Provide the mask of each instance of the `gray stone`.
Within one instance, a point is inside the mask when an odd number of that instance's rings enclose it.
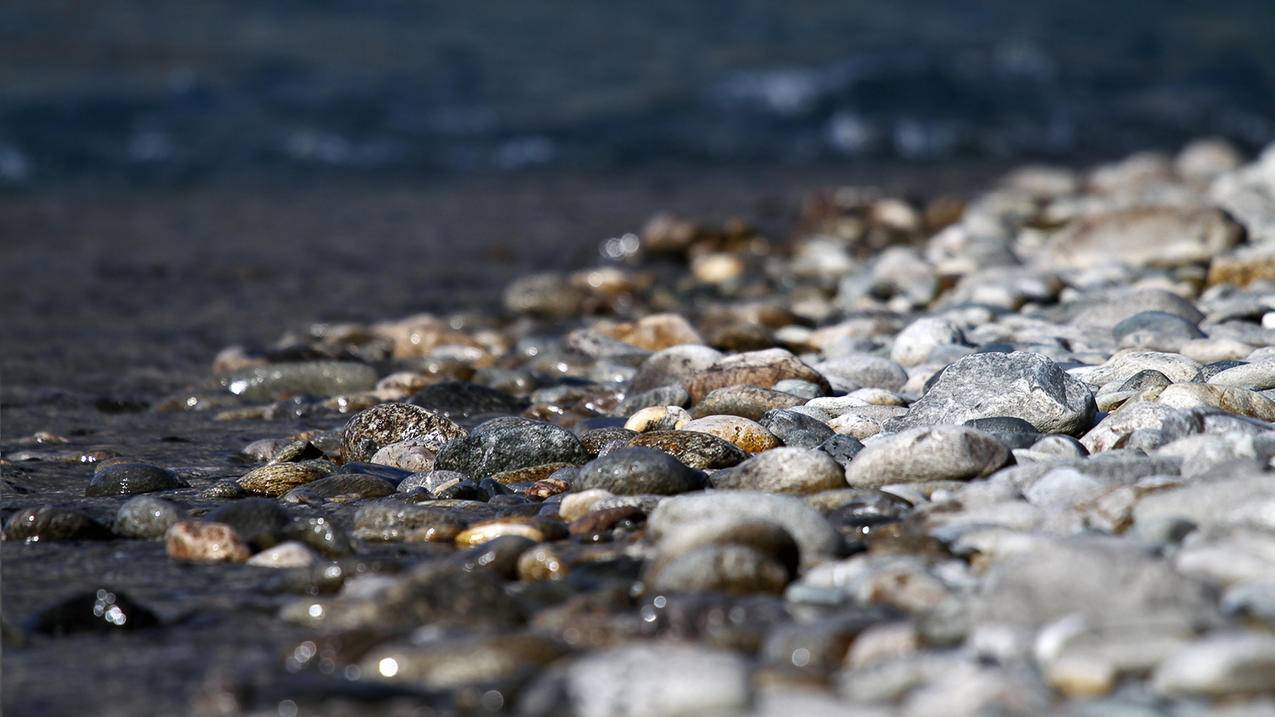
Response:
[[[1261,632],[1226,632],[1209,636],[1184,648],[1160,665],[1153,677],[1154,688],[1159,692],[1172,695],[1195,695],[1217,697],[1239,694],[1264,693],[1275,689],[1275,636]]]
[[[834,431],[823,422],[805,414],[785,409],[777,409],[766,412],[757,422],[780,439],[785,446],[808,448],[815,448],[834,435]]]
[[[112,530],[119,536],[128,538],[145,539],[155,539],[162,538],[167,530],[181,518],[177,505],[154,496],[138,496],[127,501],[122,505],[116,515]]]
[[[760,453],[733,467],[716,472],[710,478],[714,488],[724,489],[763,490],[778,493],[811,493],[846,487],[845,470],[830,455],[820,450],[792,447],[779,447]]]
[[[440,449],[435,462],[435,469],[456,471],[478,478],[505,471],[552,463],[584,464],[589,458],[589,454],[576,436],[565,429],[551,424],[519,418],[501,418],[482,423],[467,436],[451,440]]]
[[[889,484],[944,480],[960,480],[990,475],[1009,459],[1009,450],[1005,445],[984,433],[960,426],[936,426],[909,430],[872,441],[846,467],[846,480],[851,487],[876,487]]]
[[[616,495],[640,495],[647,494],[670,495],[692,491],[704,487],[704,476],[700,471],[689,468],[667,453],[652,448],[632,447],[619,450],[598,458],[581,467],[573,485],[575,491],[598,489],[605,490]]]
[[[368,461],[383,447],[409,440],[415,440],[421,446],[432,451],[437,451],[447,442],[465,435],[465,431],[443,415],[411,404],[397,403],[384,403],[357,413],[347,422],[342,435],[342,454],[346,461]]]
[[[820,513],[797,497],[780,495],[757,491],[729,491],[704,493],[672,497],[661,502],[650,515],[647,523],[648,529],[656,539],[690,525],[716,520],[761,520],[776,523],[788,531],[800,546],[803,564],[810,565],[833,556],[838,552],[841,542],[840,536]]]
[[[813,365],[829,382],[834,390],[852,391],[861,387],[873,387],[895,391],[900,390],[907,381],[908,376],[906,370],[896,362],[869,354],[858,353],[836,357]]]
[[[637,643],[590,654],[569,665],[564,674],[566,699],[577,717],[667,717],[671,715],[738,714],[747,708],[750,696],[748,664],[744,658],[730,652],[696,646],[664,643]]]
[[[170,470],[143,463],[115,463],[100,467],[94,474],[85,490],[85,496],[98,497],[120,495],[132,495],[188,487],[187,483]]]
[[[911,406],[899,423],[904,428],[941,424],[957,424],[976,418],[1004,416],[1021,418],[1045,433],[1079,434],[1088,429],[1096,409],[1092,394],[1083,384],[1063,371],[1052,361],[1043,355],[1025,352],[972,354],[947,367],[924,396]]]

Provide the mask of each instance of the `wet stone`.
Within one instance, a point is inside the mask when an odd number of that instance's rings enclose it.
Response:
[[[351,473],[337,473],[292,489],[279,499],[286,503],[317,505],[325,502],[346,503],[364,499],[386,496],[396,491],[396,486],[388,481],[371,475]]]
[[[623,427],[617,428],[611,427],[588,430],[580,435],[581,444],[590,455],[596,456],[608,445],[618,443],[627,444],[637,433]]]
[[[195,562],[245,562],[252,552],[231,526],[225,524],[201,520],[183,520],[171,526],[165,535],[167,554],[171,559]]]
[[[846,468],[846,479],[851,487],[875,487],[889,484],[939,480],[962,480],[989,475],[1009,459],[1009,451],[1005,445],[985,433],[958,426],[936,426],[932,428],[912,429],[874,441],[856,456]]]
[[[388,500],[359,506],[353,518],[354,536],[363,540],[386,542],[452,542],[472,521],[458,514],[454,509],[427,504],[419,505]],[[490,518],[490,513],[478,512],[473,519]]]
[[[435,412],[449,418],[465,418],[484,415],[517,415],[527,406],[526,401],[503,391],[473,383],[457,381],[446,381],[429,386],[413,395],[409,401],[412,404]]]
[[[47,635],[58,636],[87,633],[110,633],[139,630],[159,625],[161,621],[153,611],[123,593],[106,587],[68,597],[54,605],[40,611],[31,621],[30,629],[34,632]]]
[[[634,495],[649,494],[670,495],[700,489],[706,484],[703,474],[699,471],[688,467],[669,454],[652,448],[633,447],[619,450],[596,459],[582,466],[574,482],[574,490],[604,490],[616,495]]]
[[[788,408],[804,404],[805,399],[778,391],[747,385],[737,385],[713,390],[695,405],[691,413],[692,418],[699,418],[718,415],[732,415],[756,421],[770,410]]]
[[[230,526],[243,541],[258,547],[269,547],[278,542],[283,531],[291,519],[287,511],[276,501],[263,498],[248,498],[216,507],[201,517],[206,520]]]
[[[88,516],[76,511],[50,506],[42,506],[22,509],[10,516],[4,527],[4,540],[9,541],[38,542],[60,540],[105,540],[113,538],[110,529]]]
[[[619,415],[630,416],[644,408],[656,406],[673,406],[686,407],[690,402],[690,397],[685,388],[679,384],[658,387],[637,393],[632,393],[623,400],[616,411]]]
[[[91,497],[122,495],[132,495],[188,487],[187,483],[170,470],[143,463],[113,463],[97,469],[85,490],[85,495]]]
[[[304,463],[281,463],[259,467],[249,472],[238,480],[239,486],[250,493],[278,497],[296,487],[319,479],[327,475],[323,469],[315,465]]]
[[[751,548],[738,544],[699,546],[669,560],[653,563],[644,578],[650,589],[661,592],[690,592],[717,591],[735,594],[766,593],[780,594],[788,583],[789,575],[783,565]]]
[[[816,448],[834,435],[834,431],[823,422],[808,415],[783,409],[776,409],[767,412],[758,419],[758,423],[775,435],[786,446],[804,448]]]
[[[464,436],[464,430],[443,415],[411,404],[386,403],[372,407],[353,416],[345,426],[342,437],[342,455],[346,461],[368,461],[381,449],[388,445],[414,439],[423,448],[436,451],[448,441]]]
[[[677,430],[704,433],[716,436],[750,453],[762,452],[781,445],[778,438],[754,421],[742,417],[727,415],[716,415],[692,420]]]
[[[368,365],[350,362],[315,361],[299,363],[279,363],[245,369],[221,377],[220,382],[229,392],[251,401],[260,402],[301,394],[325,396],[371,390],[375,385],[378,373]]]
[[[778,493],[812,493],[846,487],[845,471],[841,465],[825,452],[813,449],[789,447],[779,447],[754,456],[736,466],[716,472],[710,478],[713,488],[725,489],[763,490]]]
[[[164,536],[169,527],[180,519],[180,510],[174,503],[152,496],[137,496],[125,502],[117,512],[112,528],[114,533],[122,537],[138,539],[157,539]]]

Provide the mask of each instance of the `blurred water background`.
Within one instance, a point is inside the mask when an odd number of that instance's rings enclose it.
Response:
[[[0,187],[20,191],[69,182],[188,184],[255,176],[286,179],[329,175],[440,176],[547,168],[605,170],[654,166],[808,165],[1028,158],[1074,162],[1149,147],[1174,148],[1201,134],[1222,135],[1251,151],[1275,135],[1275,3],[1268,0],[1072,1],[946,0],[803,2],[748,0],[460,3],[434,0],[110,0],[18,0],[0,4]]]

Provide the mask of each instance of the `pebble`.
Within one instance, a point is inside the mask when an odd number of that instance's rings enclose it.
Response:
[[[725,468],[738,464],[747,458],[748,453],[731,443],[711,434],[687,430],[676,431],[653,431],[637,435],[628,442],[630,446],[654,448],[669,454],[687,466],[703,470]]]
[[[439,469],[457,471],[471,476],[482,477],[509,470],[551,463],[583,464],[590,456],[576,436],[563,428],[547,423],[518,418],[492,419],[480,425],[467,436],[450,440],[439,452],[434,466]]]
[[[669,405],[667,406],[652,406],[641,409],[628,418],[624,425],[624,429],[638,433],[661,430],[677,430],[683,427],[692,420],[690,413],[680,406]]]
[[[231,526],[222,523],[200,520],[183,520],[172,525],[167,531],[165,537],[167,554],[171,559],[195,562],[245,562],[251,556],[251,551]]]
[[[251,493],[276,497],[281,496],[296,487],[318,480],[326,475],[325,471],[316,465],[305,463],[280,463],[265,465],[249,472],[236,481],[240,487]]]
[[[768,389],[781,380],[797,379],[807,381],[825,387],[829,384],[822,376],[791,353],[783,349],[774,348],[756,351],[748,351],[720,358],[707,368],[693,373],[686,377],[683,382],[693,402],[699,402],[715,389],[744,384]]]
[[[716,520],[754,521],[759,520],[772,522],[783,527],[800,545],[803,564],[808,565],[816,563],[836,554],[842,542],[835,530],[819,512],[798,498],[756,491],[740,491],[702,493],[668,498],[661,502],[648,517],[647,527],[655,539],[689,525]]]
[[[410,397],[409,403],[450,419],[489,415],[518,415],[526,406],[526,401],[503,391],[474,383],[459,381],[445,381],[425,387]]]
[[[380,448],[368,459],[370,463],[388,466],[416,473],[428,471],[432,469],[436,461],[436,450],[432,449],[422,439],[410,439],[386,445]]]
[[[342,455],[345,461],[368,461],[386,446],[410,440],[416,445],[431,451],[438,451],[447,441],[465,436],[465,431],[442,414],[412,404],[394,403],[384,403],[357,413],[347,423],[342,433]]]
[[[779,447],[758,454],[733,467],[715,472],[710,479],[712,486],[717,489],[758,490],[780,493],[812,493],[846,487],[845,469],[827,453],[813,449],[790,447]]]
[[[563,698],[577,717],[611,717],[618,714],[636,717],[654,717],[665,715],[730,714],[746,710],[750,699],[749,668],[746,659],[732,652],[672,643],[637,643],[592,653],[573,662],[564,673]]]
[[[319,559],[313,550],[305,544],[297,541],[288,541],[274,546],[254,555],[246,561],[248,565],[259,567],[281,569],[302,568],[311,566]]]
[[[602,490],[614,495],[672,495],[696,490],[704,486],[705,480],[702,472],[688,467],[669,454],[652,448],[632,447],[619,450],[593,460],[581,468],[574,482],[574,488],[581,491]]]
[[[932,352],[942,346],[965,343],[965,336],[959,327],[947,319],[935,318],[921,318],[908,325],[896,336],[890,352],[890,359],[905,367],[914,367],[926,362]]]
[[[231,393],[253,402],[261,402],[298,395],[332,396],[343,393],[354,393],[374,389],[378,376],[372,367],[360,363],[336,361],[313,361],[300,363],[277,363],[243,369],[220,377],[221,385]]]
[[[805,414],[783,409],[774,409],[767,412],[758,419],[758,423],[774,435],[786,446],[804,448],[817,448],[836,433],[824,422]]]
[[[974,354],[963,358],[946,368],[927,392],[909,410],[899,423],[903,428],[961,423],[978,418],[1008,416],[1022,419],[1043,433],[1081,434],[1089,428],[1096,409],[1091,392],[1080,381],[1064,372],[1050,359],[1040,354],[1025,352]]]
[[[696,419],[718,415],[732,415],[756,421],[769,410],[788,408],[804,404],[805,399],[780,391],[748,385],[738,385],[717,389],[711,392],[695,405],[692,415]]]
[[[690,550],[672,559],[653,563],[644,578],[650,590],[672,593],[714,591],[737,594],[765,593],[780,594],[789,581],[788,571],[776,561],[746,546],[734,544],[721,545],[704,545]]]
[[[152,496],[137,496],[126,501],[117,512],[112,529],[115,534],[122,537],[138,539],[156,539],[164,536],[169,527],[180,519],[180,511],[176,505],[168,501]]]
[[[696,432],[712,435],[722,439],[749,453],[758,453],[781,445],[779,439],[755,421],[732,415],[715,415],[693,420],[683,425],[679,430]]]
[[[12,514],[5,523],[3,536],[5,541],[24,541],[28,543],[67,540],[106,540],[112,537],[111,532],[107,527],[80,512],[51,506],[42,506],[21,509]]]
[[[347,503],[365,499],[385,496],[396,492],[396,486],[387,480],[371,475],[352,473],[338,473],[302,485],[292,489],[280,497],[281,501],[287,503],[315,505],[327,502],[336,503]]]
[[[91,497],[122,495],[133,495],[188,487],[187,483],[170,470],[143,463],[112,463],[101,466],[97,469],[85,490],[85,495]]]
[[[1155,690],[1165,694],[1219,697],[1227,695],[1261,693],[1275,690],[1275,637],[1268,633],[1248,632],[1236,632],[1213,635],[1184,647],[1158,667],[1153,677]]]
[[[1009,450],[1004,444],[982,432],[963,427],[942,425],[926,428],[914,428],[870,442],[846,467],[846,481],[852,487],[875,487],[897,483],[945,480],[965,480],[989,475],[1005,464],[1009,457]]]
[[[417,505],[386,500],[378,502],[372,502],[359,507],[353,516],[353,535],[362,540],[384,542],[451,542],[467,527],[469,522],[450,509],[429,504]]]

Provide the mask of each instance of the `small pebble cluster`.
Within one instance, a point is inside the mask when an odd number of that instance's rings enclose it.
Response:
[[[767,237],[740,221],[716,225],[667,216],[601,246],[605,263],[572,273],[526,276],[506,288],[503,315],[418,316],[369,324],[316,325],[261,352],[232,346],[215,358],[213,383],[176,396],[163,407],[260,427],[261,438],[242,449],[250,469],[218,479],[116,457],[100,460],[83,494],[120,500],[113,526],[56,504],[21,509],[6,521],[5,540],[160,540],[172,561],[243,563],[280,574],[289,599],[276,617],[312,635],[281,659],[288,671],[331,677],[304,708],[323,712],[323,695],[358,691],[362,714],[407,714],[406,704],[448,712],[542,715],[1029,715],[1270,714],[1275,700],[1275,146],[1250,163],[1223,141],[1201,140],[1173,156],[1146,152],[1087,172],[1024,166],[973,200],[915,202],[850,188],[810,196],[788,238]],[[59,615],[92,610],[94,629],[151,628],[161,619],[126,596],[103,590],[49,609],[30,630],[88,629]],[[247,712],[234,689],[211,686],[199,709]],[[283,435],[271,428],[285,419],[308,428]]]

